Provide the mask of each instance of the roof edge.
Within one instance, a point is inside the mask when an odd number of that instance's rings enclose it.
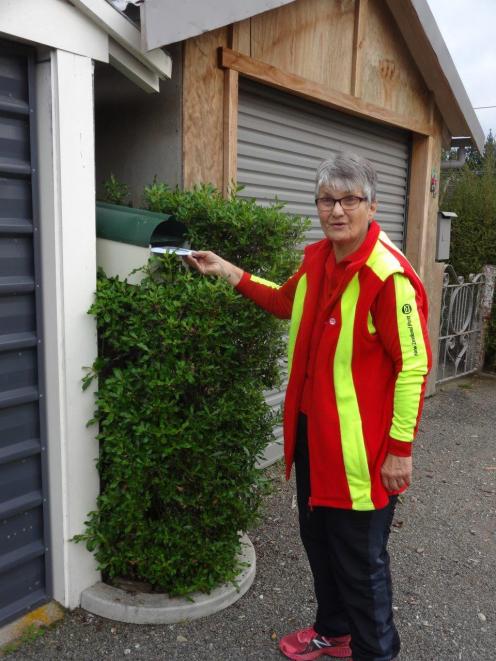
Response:
[[[418,67],[428,88],[432,91],[437,106],[452,136],[470,135],[479,150],[484,151],[485,135],[435,19],[426,0],[408,0],[408,2],[397,2],[397,0],[385,0]]]

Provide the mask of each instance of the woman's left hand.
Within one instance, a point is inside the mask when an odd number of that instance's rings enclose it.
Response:
[[[412,474],[412,468],[413,464],[411,456],[405,457],[397,456],[392,454],[388,454],[381,469],[381,476],[384,487],[389,491],[399,491],[409,486],[411,482]]]

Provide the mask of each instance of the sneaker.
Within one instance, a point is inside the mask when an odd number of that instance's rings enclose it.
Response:
[[[287,635],[280,640],[279,646],[282,653],[287,657],[296,661],[311,661],[321,656],[327,656],[351,661],[350,636],[330,637],[321,636],[311,627]]]

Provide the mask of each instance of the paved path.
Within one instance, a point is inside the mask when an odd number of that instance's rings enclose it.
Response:
[[[427,402],[416,449],[414,483],[397,509],[390,546],[395,584],[395,610],[403,644],[401,661],[492,661],[496,654],[496,378],[475,378],[447,386]],[[251,590],[234,606],[210,618],[175,626],[140,626],[119,624],[91,616],[79,610],[68,615],[63,622],[6,658],[42,661],[64,660],[137,659],[172,661],[263,661],[281,658],[277,650],[277,638],[287,631],[311,624],[314,611],[311,580],[297,532],[296,511],[294,507],[294,483],[283,481],[281,465],[269,469],[275,488],[268,500],[263,522],[250,536],[256,548],[258,561],[257,577]]]

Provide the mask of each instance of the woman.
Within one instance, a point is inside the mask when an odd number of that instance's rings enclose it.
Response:
[[[319,165],[316,178],[316,204],[325,239],[307,247],[299,271],[280,287],[247,273],[211,252],[196,251],[186,260],[203,274],[221,276],[261,307],[279,317],[291,319],[289,338],[289,378],[284,407],[284,432],[287,478],[295,462],[300,532],[312,571],[318,608],[314,625],[285,636],[280,642],[280,649],[289,659],[311,660],[323,655],[360,661],[389,661],[397,656],[401,644],[393,621],[391,581],[387,543],[397,495],[409,486],[412,473],[412,445],[422,408],[425,383],[431,360],[426,328],[427,300],[423,285],[404,255],[395,247],[373,219],[376,209],[376,173],[370,162],[353,154],[341,153]]]

